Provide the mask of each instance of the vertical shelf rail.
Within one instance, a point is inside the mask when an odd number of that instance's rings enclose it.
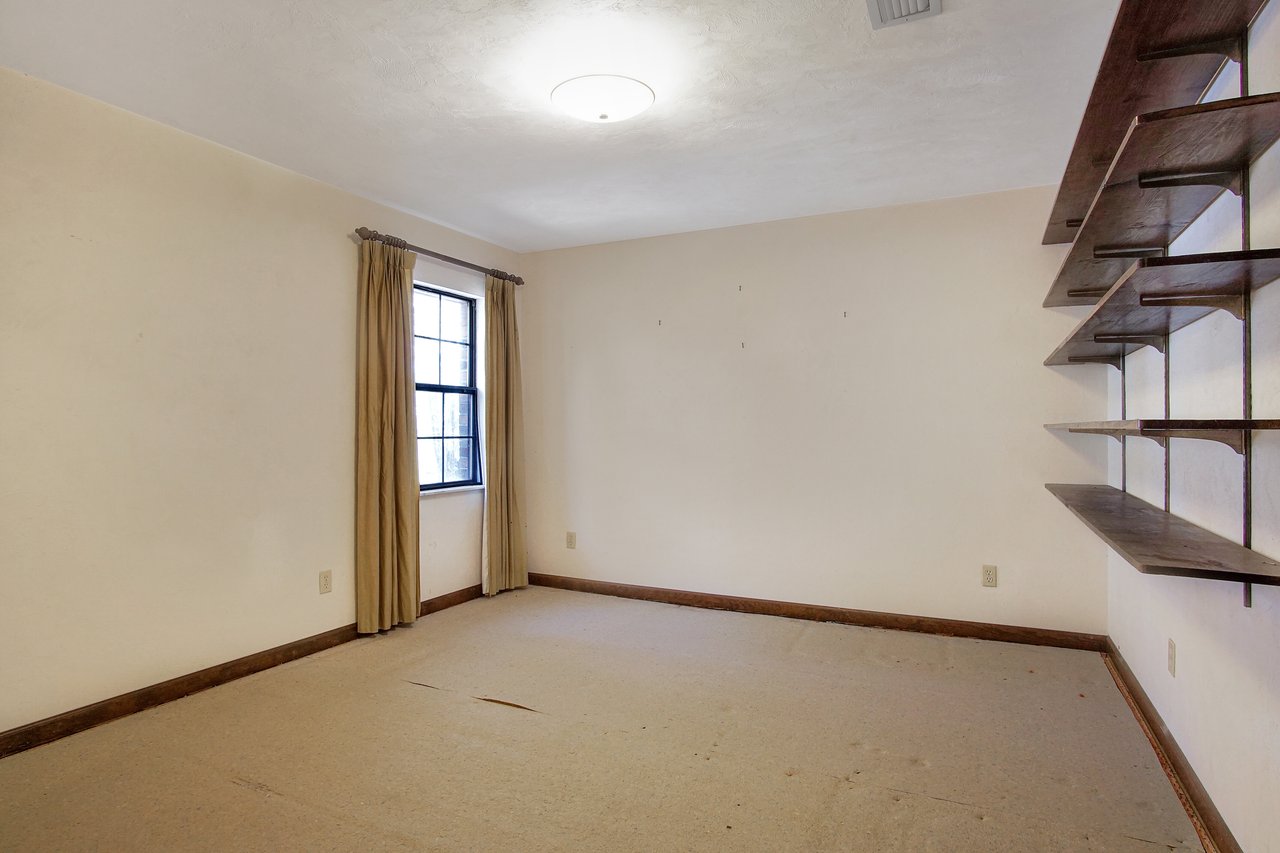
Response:
[[[1164,337],[1163,364],[1163,384],[1164,388],[1163,401],[1164,418],[1171,419],[1171,377],[1170,332],[1165,332]],[[1164,442],[1164,476],[1163,507],[1166,512],[1171,512],[1171,442]]]
[[[1120,408],[1122,421],[1127,419],[1127,357],[1122,354],[1119,364],[1120,374]],[[1127,436],[1121,436],[1120,441],[1120,449],[1122,460],[1122,481],[1121,490],[1127,492],[1128,483],[1127,472]]]
[[[1252,346],[1252,290],[1246,290],[1242,302],[1242,417],[1249,420],[1253,417]],[[1253,530],[1253,437],[1251,432],[1244,434],[1244,448],[1242,456],[1243,505],[1242,510],[1242,542],[1245,548],[1252,548]],[[1241,249],[1248,252],[1251,248],[1251,162],[1245,162],[1242,167],[1240,179]],[[1249,28],[1245,27],[1239,38],[1239,95],[1246,98],[1249,93]],[[1246,581],[1243,586],[1243,604],[1247,609],[1253,606],[1252,584]]]

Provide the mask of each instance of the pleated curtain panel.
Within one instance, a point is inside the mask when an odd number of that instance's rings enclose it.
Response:
[[[404,241],[363,239],[359,246],[356,496],[356,588],[358,633],[372,633],[415,621],[419,612],[419,489],[416,448],[412,320],[413,271],[416,255],[405,248]]]
[[[519,342],[515,305],[515,283],[488,275],[486,282],[486,323],[485,502],[482,542],[482,591],[490,597],[504,590],[527,586],[528,578],[522,506],[523,496],[523,426]]]

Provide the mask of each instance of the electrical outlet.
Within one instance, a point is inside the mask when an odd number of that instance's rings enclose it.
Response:
[[[571,549],[576,549],[576,532],[571,531],[566,533],[566,548]]]
[[[1176,677],[1176,646],[1172,638],[1168,638],[1168,670],[1171,677]]]
[[[325,594],[332,592],[332,570],[326,570],[319,573],[319,594]]]
[[[996,565],[984,565],[982,568],[982,586],[987,587],[997,587],[998,584],[997,569]]]

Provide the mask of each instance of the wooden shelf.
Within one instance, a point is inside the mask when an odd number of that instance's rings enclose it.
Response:
[[[1076,433],[1108,435],[1117,439],[1125,437],[1144,437],[1163,444],[1170,438],[1182,438],[1214,441],[1228,445],[1238,453],[1244,454],[1246,433],[1257,430],[1271,430],[1280,429],[1280,420],[1258,419],[1141,419],[1050,424],[1046,425],[1046,429]]]
[[[1122,557],[1142,573],[1191,577],[1280,586],[1280,563],[1195,525],[1112,487],[1095,485],[1050,484],[1045,487],[1057,497],[1082,521]]]
[[[1043,240],[1047,244],[1072,242],[1077,231],[1067,223],[1082,221],[1134,116],[1197,103],[1229,56],[1238,57],[1238,40],[1266,2],[1260,0],[1122,0]]]
[[[1133,123],[1046,298],[1045,307],[1096,304],[1139,256],[1159,255],[1228,188],[1239,191],[1240,171],[1264,153],[1280,136],[1280,92],[1208,103],[1139,116]]]
[[[1280,278],[1280,248],[1250,251],[1203,254],[1139,260],[1131,266],[1078,327],[1044,362],[1048,366],[1087,363],[1108,363],[1119,366],[1119,359],[1144,346],[1164,347],[1164,337],[1220,308],[1240,315],[1243,305],[1242,294],[1262,287]]]

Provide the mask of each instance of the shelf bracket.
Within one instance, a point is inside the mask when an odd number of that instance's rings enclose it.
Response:
[[[1093,256],[1095,260],[1117,259],[1134,259],[1161,258],[1167,256],[1167,246],[1147,246],[1143,247],[1123,246],[1100,246],[1093,249]]]
[[[1108,365],[1119,370],[1123,369],[1124,356],[1117,356],[1100,355],[1096,356],[1072,356],[1068,357],[1068,363],[1073,364],[1083,364],[1092,363]]]
[[[1140,304],[1145,307],[1188,307],[1207,308],[1227,311],[1238,319],[1243,320],[1244,314],[1244,303],[1243,296],[1239,294],[1145,294],[1140,296]]]
[[[1110,430],[1095,428],[1083,428],[1079,429],[1069,429],[1068,432],[1075,434],[1104,435],[1123,443],[1126,433],[1122,430]]]
[[[1144,429],[1137,431],[1122,428],[1110,429],[1099,427],[1090,427],[1070,428],[1069,432],[1079,434],[1107,435],[1121,442],[1125,436],[1141,437],[1155,442],[1163,447],[1167,447],[1169,439],[1178,438],[1213,441],[1225,444],[1241,455],[1244,450],[1244,431],[1227,429],[1223,430],[1208,430]]]
[[[1106,295],[1110,290],[1110,288],[1081,288],[1068,291],[1068,298],[1080,298],[1097,300]]]
[[[1141,54],[1137,57],[1138,62],[1148,62],[1193,55],[1219,55],[1241,63],[1243,59],[1243,44],[1241,36],[1231,36],[1226,38],[1214,41],[1189,44],[1159,49]]]
[[[1205,186],[1217,186],[1232,192],[1235,196],[1241,196],[1243,189],[1241,171],[1236,170],[1222,171],[1186,172],[1155,174],[1141,174],[1138,179],[1138,186],[1142,189],[1154,189],[1176,187]]]
[[[1162,430],[1157,434],[1142,433],[1143,437],[1151,438],[1162,443],[1169,438],[1182,438],[1212,441],[1224,444],[1230,447],[1238,454],[1243,455],[1245,440],[1245,430]]]
[[[1094,336],[1094,343],[1105,344],[1135,344],[1139,346],[1151,346],[1163,354],[1165,350],[1165,336],[1157,334],[1098,334]]]

